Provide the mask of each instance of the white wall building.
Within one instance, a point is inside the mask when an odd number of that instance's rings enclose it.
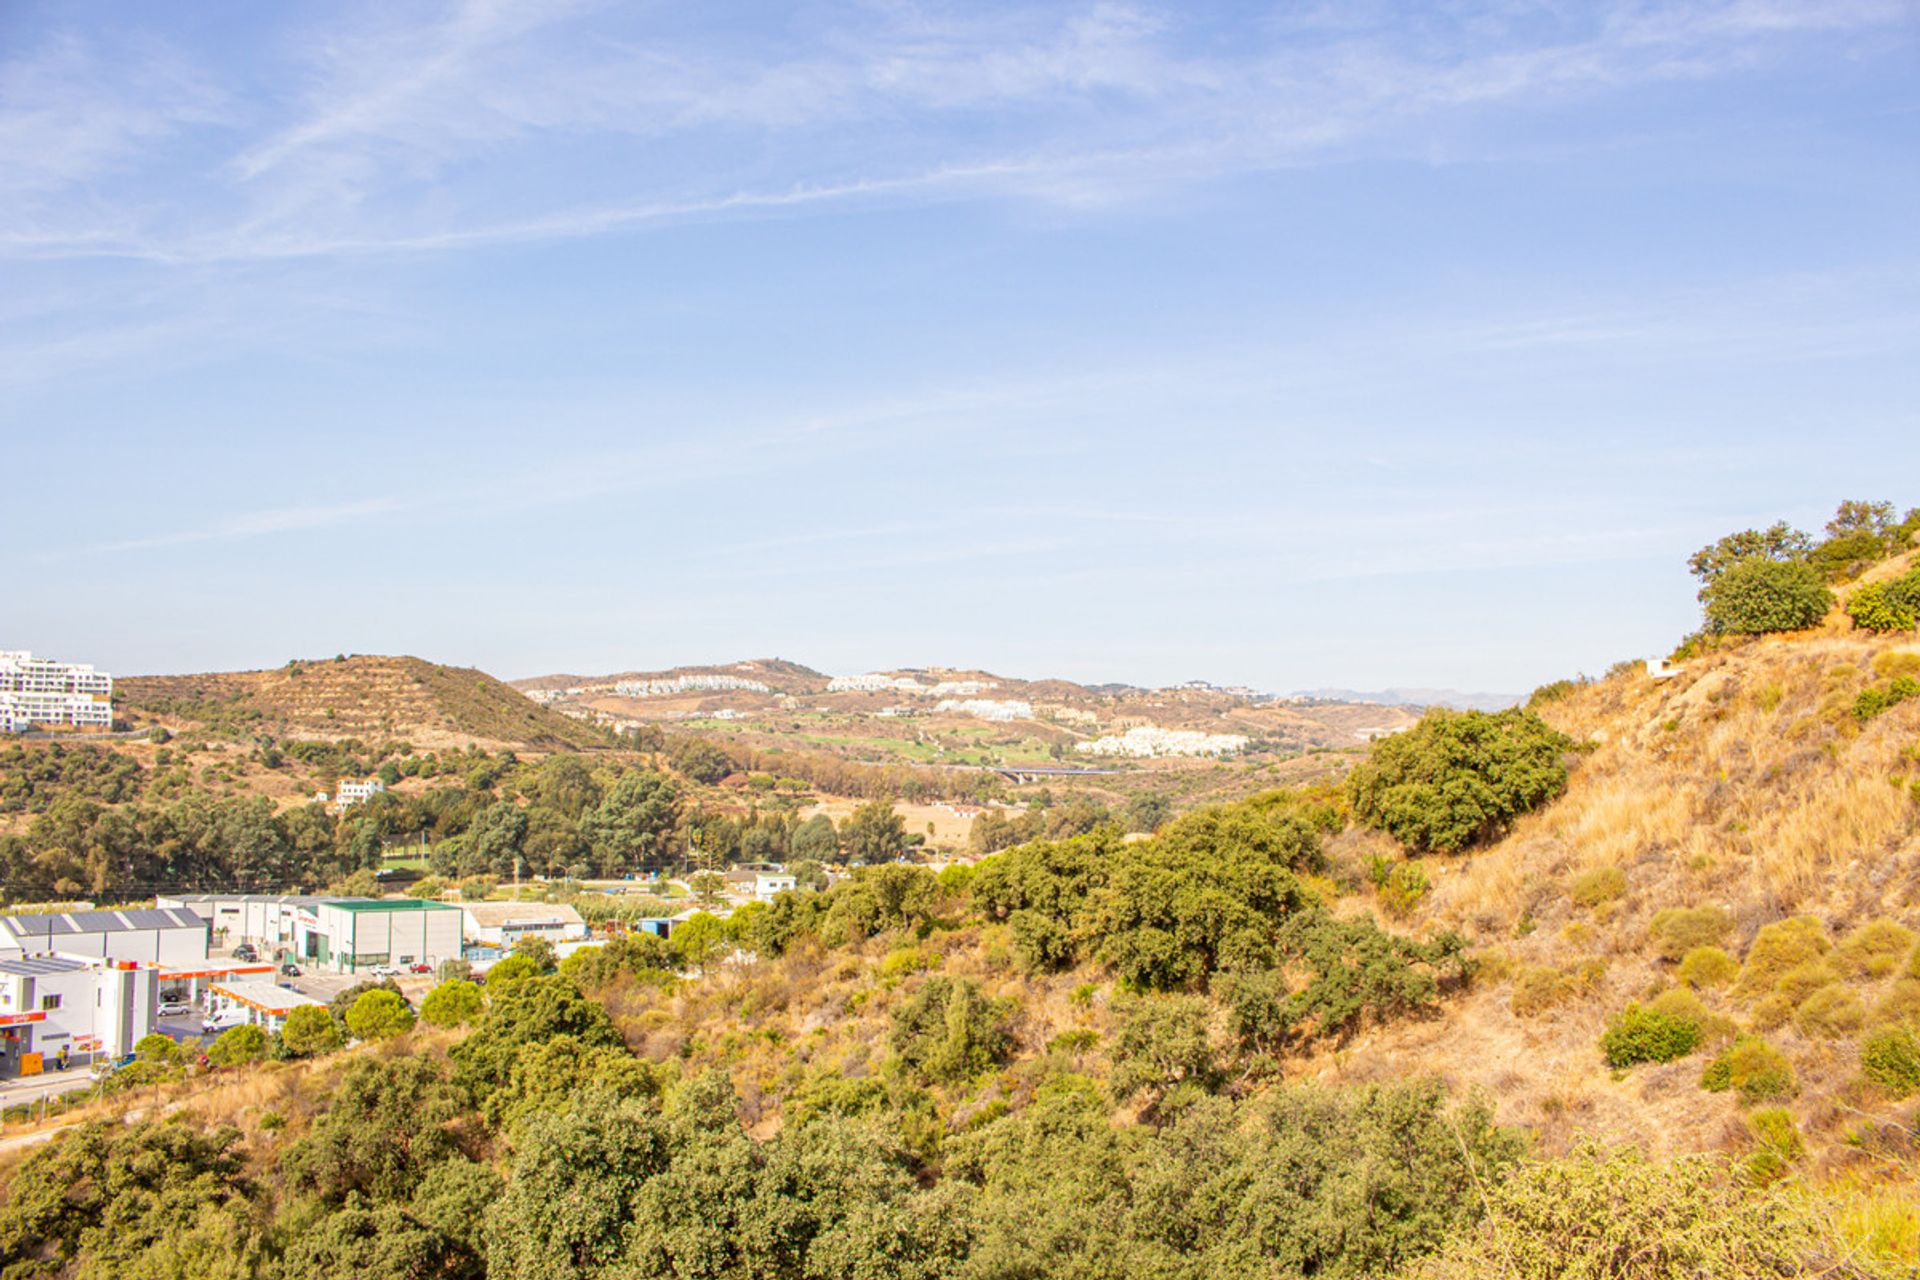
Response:
[[[192,912],[176,907],[138,910],[73,912],[0,916],[0,960],[28,958],[56,954],[160,965],[169,968],[189,967],[207,960],[208,924]]]
[[[157,898],[158,907],[188,910],[206,921],[218,944],[230,948],[244,941],[271,954],[282,949],[298,957],[314,954],[309,938],[320,929],[318,906],[328,902],[364,901],[357,898],[301,895],[203,894],[179,894]]]
[[[370,777],[363,779],[341,779],[337,784],[335,792],[335,804],[342,809],[365,802],[385,791],[385,784],[377,777]]]
[[[763,682],[733,675],[702,673],[615,683],[611,688],[617,696],[633,698],[664,696],[693,692],[737,692],[770,693],[772,688]]]
[[[1033,718],[1033,709],[1030,703],[1024,700],[956,699],[943,699],[935,707],[936,712],[946,712],[970,715],[990,721],[1007,722]]]
[[[30,1054],[43,1055],[42,1069],[52,1068],[63,1048],[75,1059],[99,1055],[118,1057],[130,1053],[139,1039],[152,1032],[158,997],[158,967],[128,962],[108,963],[75,956],[41,956],[0,961],[0,1076],[19,1075]]]
[[[1233,754],[1245,748],[1250,740],[1246,735],[1212,734],[1188,730],[1173,730],[1147,725],[1132,727],[1125,734],[1108,736],[1075,744],[1075,750],[1096,755],[1144,758],[1183,756],[1223,756]]]
[[[499,902],[474,902],[460,906],[466,943],[510,949],[522,938],[539,937],[556,944],[584,939],[589,936],[588,926],[574,907],[560,904]]]
[[[315,910],[317,929],[306,938],[306,949],[297,953],[301,958],[340,972],[355,973],[379,966],[403,967],[422,963],[436,967],[444,960],[462,958],[463,910],[450,904],[415,899],[337,900],[322,900]]]
[[[32,726],[94,728],[112,727],[112,676],[86,665],[34,658],[29,651],[0,651],[0,731],[21,732]]]

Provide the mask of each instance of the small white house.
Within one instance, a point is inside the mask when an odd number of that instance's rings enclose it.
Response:
[[[461,905],[465,940],[468,945],[490,946],[511,949],[521,938],[538,937],[556,944],[585,939],[589,933],[588,927],[576,909],[569,905],[525,902],[477,902]]]
[[[796,878],[791,874],[783,872],[775,873],[764,872],[756,874],[753,882],[752,893],[755,901],[770,901],[780,893],[791,892],[796,888]]]

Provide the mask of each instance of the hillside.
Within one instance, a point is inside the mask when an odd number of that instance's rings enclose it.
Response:
[[[1744,1110],[1734,1096],[1701,1089],[1702,1064],[1734,1029],[1763,1037],[1790,1062],[1798,1085],[1789,1107],[1807,1142],[1832,1164],[1858,1163],[1858,1133],[1905,1122],[1903,1107],[1859,1083],[1860,1038],[1876,1026],[1920,1016],[1920,991],[1907,957],[1920,922],[1920,699],[1900,703],[1862,723],[1853,710],[1862,692],[1920,670],[1920,647],[1912,635],[1881,637],[1852,630],[1837,612],[1821,630],[1747,640],[1682,664],[1673,679],[1657,680],[1638,670],[1570,690],[1537,706],[1548,722],[1588,745],[1559,801],[1517,822],[1505,839],[1465,856],[1420,859],[1433,891],[1411,918],[1420,929],[1457,928],[1480,942],[1487,979],[1438,1020],[1377,1030],[1311,1068],[1321,1079],[1355,1081],[1432,1070],[1457,1086],[1489,1089],[1505,1119],[1531,1127],[1562,1148],[1576,1134],[1598,1134],[1667,1152],[1745,1146]],[[1708,1012],[1709,1051],[1623,1073],[1608,1069],[1596,1047],[1609,1020],[1627,1004],[1688,987]],[[1744,968],[1686,982],[1676,964],[1683,949],[1654,927],[1661,912],[1704,910],[1687,945],[1715,945]],[[1751,955],[1759,931],[1798,916],[1818,923],[1781,988]],[[1343,856],[1351,866],[1397,852],[1384,836],[1351,834]],[[1806,1004],[1819,992],[1836,1015],[1823,1021]]]
[[[1263,769],[1311,752],[1351,751],[1414,722],[1417,706],[1279,698],[1197,682],[1159,690],[1120,685],[1088,686],[1058,678],[1027,680],[981,670],[938,667],[889,670],[836,679],[782,659],[754,661],[592,677],[556,675],[514,681],[528,696],[565,714],[626,731],[649,725],[685,727],[751,751],[809,750],[869,764],[959,767],[1111,765],[1115,757],[1088,751],[1098,740],[1141,728],[1246,740],[1227,754],[1236,768]],[[1128,779],[1129,790],[1146,780],[1157,790],[1230,798],[1200,779],[1220,767],[1214,755],[1172,752],[1138,761],[1137,767],[1171,776],[1158,780]]]
[[[355,655],[329,660],[291,662],[283,667],[260,671],[121,678],[116,684],[116,701],[123,715],[136,724],[153,721],[178,730],[198,724],[268,732],[285,737],[332,740],[350,737],[402,739],[426,749],[476,745],[529,750],[588,749],[608,745],[604,733],[532,702],[510,686],[478,670],[440,665],[416,658]]]

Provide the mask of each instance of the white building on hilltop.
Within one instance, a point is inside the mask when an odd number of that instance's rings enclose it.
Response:
[[[994,722],[1008,722],[1033,718],[1033,709],[1030,703],[1023,700],[957,699],[943,699],[935,706],[935,711],[969,715]]]
[[[335,794],[335,804],[342,809],[366,802],[374,796],[385,792],[385,785],[378,776],[358,780],[341,779],[337,784]]]
[[[33,726],[91,728],[110,728],[112,723],[112,677],[87,665],[34,658],[29,651],[0,651],[0,731],[21,732]]]

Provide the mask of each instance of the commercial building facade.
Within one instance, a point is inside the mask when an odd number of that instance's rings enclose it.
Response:
[[[30,651],[0,651],[0,731],[21,732],[33,727],[111,728],[112,722],[112,677],[88,665],[33,658]]]
[[[460,905],[466,944],[510,949],[523,938],[536,937],[556,944],[585,939],[589,934],[588,926],[575,908],[565,905],[541,903],[479,902]]]
[[[206,960],[208,952],[208,924],[192,912],[177,907],[115,911],[92,911],[0,916],[0,960],[56,954],[153,964],[165,967],[189,966]]]
[[[69,1059],[100,1056],[119,1057],[131,1052],[140,1039],[153,1031],[158,997],[158,965],[75,956],[46,955],[0,961],[0,1076],[30,1075],[57,1065],[63,1050]]]
[[[159,906],[188,910],[206,921],[217,942],[230,948],[244,941],[267,954],[284,954],[299,957],[315,954],[310,937],[320,929],[318,910],[320,904],[361,899],[307,895],[181,894],[158,898]]]
[[[445,903],[413,899],[325,900],[315,908],[318,927],[308,938],[309,949],[301,953],[308,961],[337,972],[354,973],[381,966],[403,967],[419,963],[436,966],[443,961],[462,958],[463,914],[459,908]]]

